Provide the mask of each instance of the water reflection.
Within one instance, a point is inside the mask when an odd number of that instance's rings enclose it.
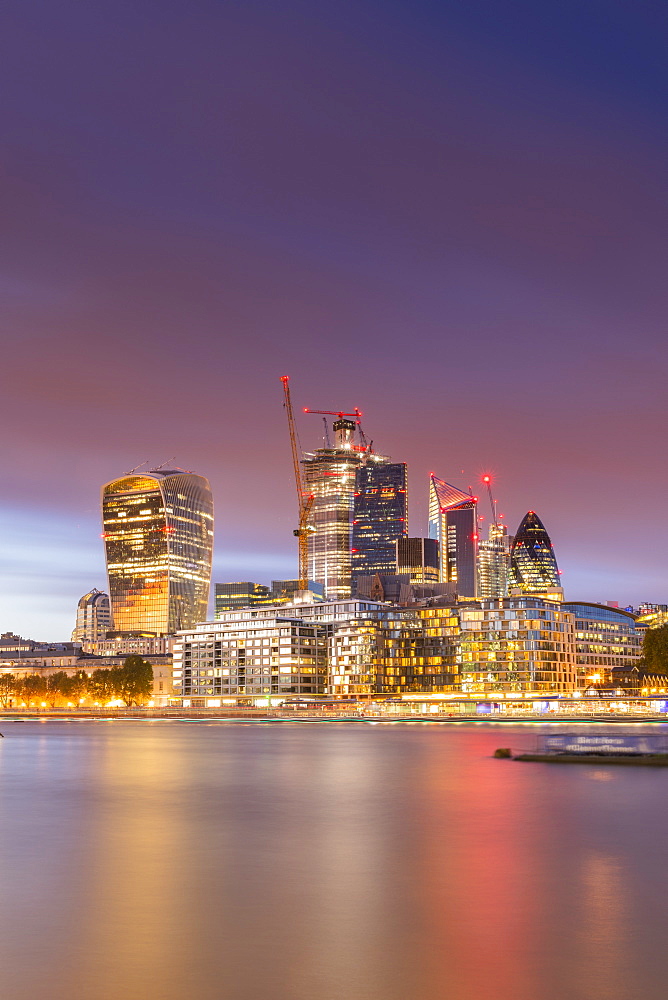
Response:
[[[661,998],[667,966],[661,935],[667,912],[663,839],[668,775],[658,770],[553,767],[491,760],[499,733],[488,727],[338,727],[48,723],[15,725],[0,744],[0,954],[4,999],[115,1000],[119,997],[212,1000],[363,1000],[471,1000],[486,996],[499,1000],[616,1000]]]

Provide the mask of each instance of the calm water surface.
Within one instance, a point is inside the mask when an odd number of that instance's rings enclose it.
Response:
[[[525,764],[489,758],[495,747],[533,748],[537,728],[484,725],[248,725],[164,722],[52,722],[2,723],[0,746],[0,994],[4,1000],[393,1000],[635,1000],[663,1000],[668,993],[668,770]]]

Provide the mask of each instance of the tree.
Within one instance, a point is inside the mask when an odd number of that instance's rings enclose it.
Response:
[[[68,677],[68,698],[77,706],[83,698],[84,700],[89,691],[89,678],[85,671],[79,670]]]
[[[91,696],[95,700],[104,704],[117,696],[117,688],[118,686],[114,670],[98,668],[94,670],[89,679],[88,689]]]
[[[9,673],[0,674],[0,707],[7,708],[15,696],[17,680],[13,674]]]
[[[120,692],[120,696],[125,702],[128,707],[145,703],[152,694],[153,686],[153,668],[149,662],[136,655],[127,656],[118,673],[118,680]]]
[[[66,698],[68,693],[68,685],[69,679],[65,671],[57,671],[50,675],[46,679],[46,692],[45,699],[51,708],[55,708],[56,704],[62,699]]]
[[[32,702],[39,706],[45,700],[47,692],[47,683],[46,678],[38,675],[29,675],[21,678],[17,686],[17,693],[28,706]]]
[[[668,675],[668,623],[659,627],[647,629],[643,639],[643,649],[644,673],[652,675]]]

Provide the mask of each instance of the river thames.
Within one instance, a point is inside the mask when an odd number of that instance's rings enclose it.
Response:
[[[118,721],[0,722],[0,990],[3,1000],[437,1000],[664,1000],[668,975],[668,769],[554,765],[491,759],[494,748],[533,749],[539,726],[474,724],[254,724]],[[633,726],[628,732],[666,732],[666,727]]]

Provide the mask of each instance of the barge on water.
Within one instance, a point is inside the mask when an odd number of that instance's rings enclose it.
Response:
[[[558,763],[603,764],[634,766],[640,765],[651,766],[668,766],[668,738],[663,734],[652,734],[639,736],[608,734],[556,734],[538,736],[538,745],[535,751],[515,754],[497,750],[495,757],[510,757],[515,761]]]

